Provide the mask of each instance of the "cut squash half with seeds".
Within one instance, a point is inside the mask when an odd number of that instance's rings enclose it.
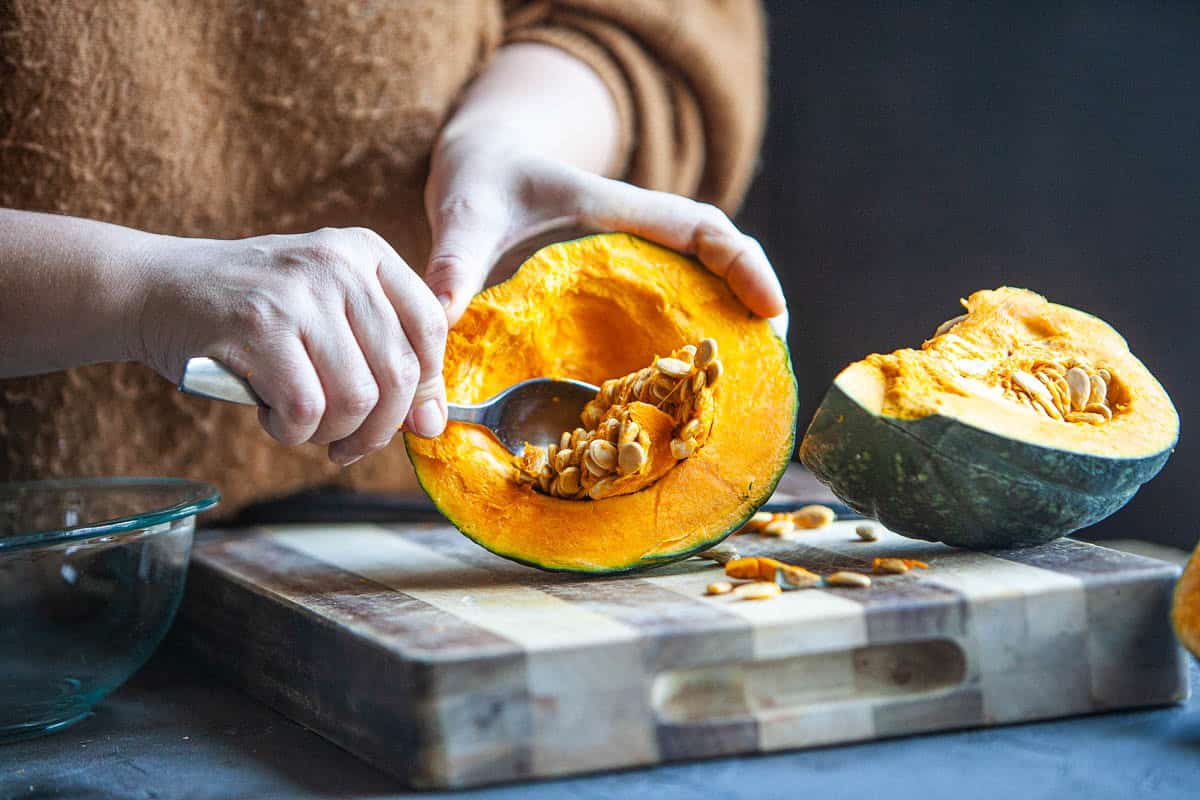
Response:
[[[963,302],[967,313],[943,324],[921,348],[871,355],[841,371],[814,417],[801,446],[801,460],[847,504],[903,535],[972,548],[1000,548],[1040,544],[1094,523],[1117,511],[1164,466],[1178,438],[1179,418],[1167,394],[1118,333],[1101,320],[1020,288],[976,292]]]
[[[529,446],[515,459],[487,429],[452,421],[438,439],[405,438],[419,481],[441,512],[468,537],[501,556],[548,570],[608,573],[651,567],[709,549],[738,529],[771,494],[793,454],[798,395],[786,346],[766,321],[751,314],[721,279],[690,258],[627,234],[603,234],[548,246],[535,254],[510,279],[477,295],[448,337],[443,373],[450,402],[477,403],[522,380],[540,376],[581,380],[601,387],[573,430],[564,431],[558,442]]]

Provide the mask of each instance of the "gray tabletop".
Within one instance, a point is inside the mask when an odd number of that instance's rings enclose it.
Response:
[[[198,672],[170,641],[132,681],[100,705],[91,717],[59,735],[0,747],[0,798],[239,798],[243,797],[374,798],[447,796],[479,798],[602,798],[642,796],[715,798],[854,797],[881,791],[891,800],[953,798],[1157,798],[1200,797],[1200,699],[1179,706],[985,730],[932,735],[749,758],[731,758],[453,794],[408,793],[383,774],[213,677]],[[1191,681],[1200,681],[1200,672],[1193,663]]]

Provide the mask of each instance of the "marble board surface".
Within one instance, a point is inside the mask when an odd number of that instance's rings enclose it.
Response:
[[[1181,701],[1188,693],[1186,663],[1167,622],[1177,566],[1068,539],[1031,549],[977,553],[899,537],[878,527],[880,542],[862,543],[847,520],[784,540],[744,534],[730,539],[743,554],[769,555],[825,573],[841,568],[868,571],[874,556],[911,557],[929,562],[929,569],[875,578],[872,587],[799,590],[765,602],[703,596],[704,587],[723,573],[699,558],[634,575],[592,578],[540,572],[493,556],[443,523],[279,525],[200,534],[178,627],[197,659],[278,710],[417,788],[461,787],[688,759],[808,747],[953,728],[974,727]]]

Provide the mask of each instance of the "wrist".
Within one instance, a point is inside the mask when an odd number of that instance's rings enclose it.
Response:
[[[139,231],[128,230],[107,245],[104,252],[102,275],[107,304],[115,310],[108,324],[111,338],[117,349],[113,360],[149,363],[143,328],[151,282],[149,274],[153,260],[149,252],[153,244],[164,237]]]
[[[434,151],[455,150],[464,142],[493,153],[515,152],[550,159],[594,173],[604,173],[612,167],[620,150],[620,127],[616,104],[605,83],[587,63],[556,47],[535,43],[517,43],[501,48],[487,68],[468,89],[458,109],[444,126]]]

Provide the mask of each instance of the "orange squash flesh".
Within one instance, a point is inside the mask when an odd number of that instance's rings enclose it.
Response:
[[[1175,589],[1172,613],[1173,626],[1180,641],[1193,655],[1200,659],[1200,547],[1196,548]]]
[[[785,345],[765,321],[752,315],[720,279],[691,259],[627,234],[606,234],[553,245],[536,253],[511,279],[476,296],[448,338],[444,375],[450,402],[479,403],[518,381],[541,376],[572,378],[596,384],[637,370],[682,344],[710,337],[717,340],[725,372],[712,393],[716,410],[711,436],[705,445],[642,491],[591,502],[550,497],[515,481],[511,454],[485,429],[452,421],[443,435],[430,441],[407,435],[405,440],[419,480],[436,505],[462,532],[495,553],[545,569],[591,572],[618,572],[670,561],[715,544],[742,524],[769,497],[789,461],[794,445],[797,393]]]

